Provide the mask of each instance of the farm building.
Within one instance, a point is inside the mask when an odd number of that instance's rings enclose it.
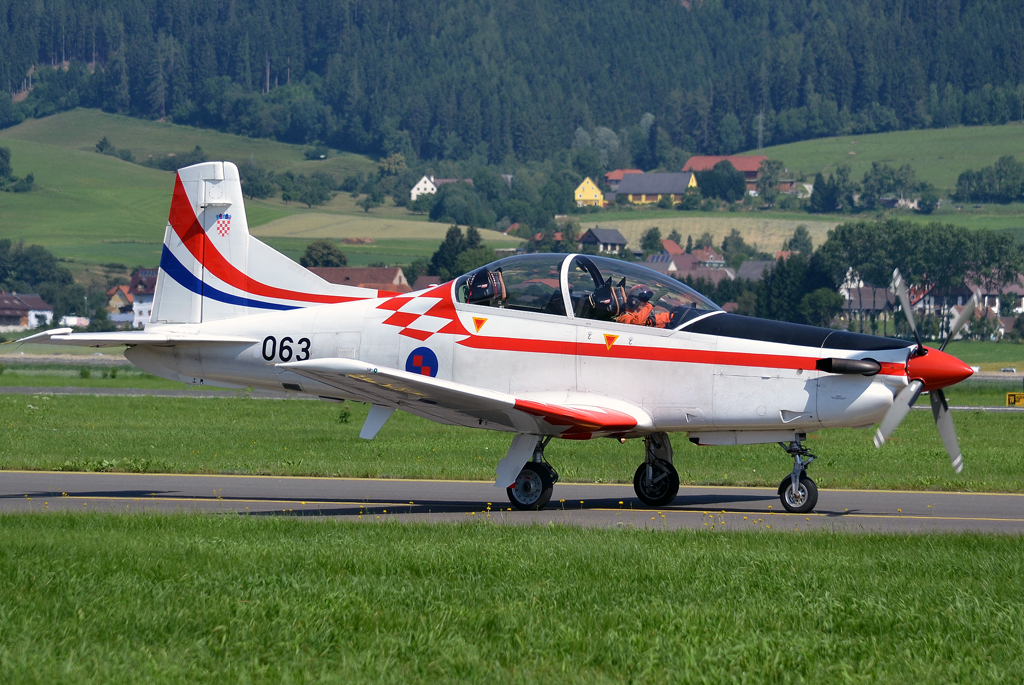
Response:
[[[687,191],[698,188],[695,174],[688,172],[682,173],[667,173],[633,174],[625,176],[619,184],[618,189],[614,194],[616,197],[625,195],[630,202],[637,204],[646,204],[658,202],[661,198],[667,196],[671,197],[673,203],[680,202]]]
[[[581,250],[588,246],[594,248],[599,252],[617,253],[626,247],[627,241],[617,229],[603,229],[596,227],[588,230],[582,234],[578,240],[578,245]]]
[[[738,171],[744,174],[747,191],[756,191],[762,163],[769,158],[763,155],[756,156],[692,156],[683,167],[683,171],[689,171],[694,172],[711,170],[717,164],[722,161],[728,161]]]

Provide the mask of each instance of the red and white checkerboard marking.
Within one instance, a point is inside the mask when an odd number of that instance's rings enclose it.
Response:
[[[449,297],[440,296],[429,290],[427,294],[414,297],[400,296],[392,298],[381,304],[378,308],[395,312],[382,322],[388,325],[402,327],[400,334],[424,342],[436,333],[469,335],[459,320]]]
[[[222,237],[226,237],[230,230],[230,225],[231,221],[230,217],[225,219],[217,219],[215,224],[215,228],[218,234]]]

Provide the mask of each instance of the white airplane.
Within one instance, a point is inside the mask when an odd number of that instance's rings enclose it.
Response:
[[[372,440],[396,408],[441,423],[514,433],[507,455],[497,463],[495,487],[505,488],[514,507],[538,510],[548,502],[558,475],[543,456],[550,439],[643,438],[645,455],[634,476],[635,493],[647,506],[662,507],[673,501],[680,486],[668,433],[680,432],[697,445],[780,444],[793,461],[793,469],[778,485],[784,509],[802,513],[814,509],[818,490],[805,471],[815,458],[804,445],[807,434],[822,428],[879,426],[874,442],[881,447],[922,391],[929,391],[936,422],[957,473],[963,466],[943,388],[969,377],[972,369],[943,351],[899,340],[728,314],[693,289],[651,269],[614,259],[580,254],[531,254],[505,258],[444,284],[414,293],[398,294],[329,283],[249,235],[237,168],[226,161],[185,167],[177,172],[150,322],[142,332],[76,333],[64,327],[24,339],[58,345],[127,346],[126,358],[152,374],[196,385],[291,391],[331,400],[354,400],[372,404],[360,436]],[[916,335],[903,281],[896,273],[896,288]],[[974,299],[950,328],[953,338],[974,310]]]

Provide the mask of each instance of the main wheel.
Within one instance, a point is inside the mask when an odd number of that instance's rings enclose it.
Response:
[[[554,481],[551,474],[551,469],[545,464],[528,462],[523,468],[512,485],[507,488],[508,497],[513,506],[520,510],[538,510],[544,507],[549,501],[552,494]]]
[[[816,485],[808,476],[802,475],[799,482],[798,492],[794,494],[791,487],[792,481],[790,476],[786,476],[779,485],[778,491],[783,506],[789,513],[807,513],[813,510],[817,502],[818,492]]]
[[[655,458],[652,463],[652,470],[653,478],[648,478],[648,466],[646,462],[640,465],[634,474],[634,489],[639,499],[645,504],[652,507],[662,507],[672,502],[678,493],[679,487],[679,479],[677,471],[672,464],[667,461]]]

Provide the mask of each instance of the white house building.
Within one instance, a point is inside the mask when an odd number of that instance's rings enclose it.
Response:
[[[423,176],[410,191],[411,200],[414,201],[422,194],[433,194],[437,192],[437,186],[435,185],[433,176]]]
[[[142,269],[133,274],[130,287],[133,297],[132,307],[133,317],[132,324],[134,328],[139,329],[144,328],[151,318],[155,289],[158,273],[158,269]]]

